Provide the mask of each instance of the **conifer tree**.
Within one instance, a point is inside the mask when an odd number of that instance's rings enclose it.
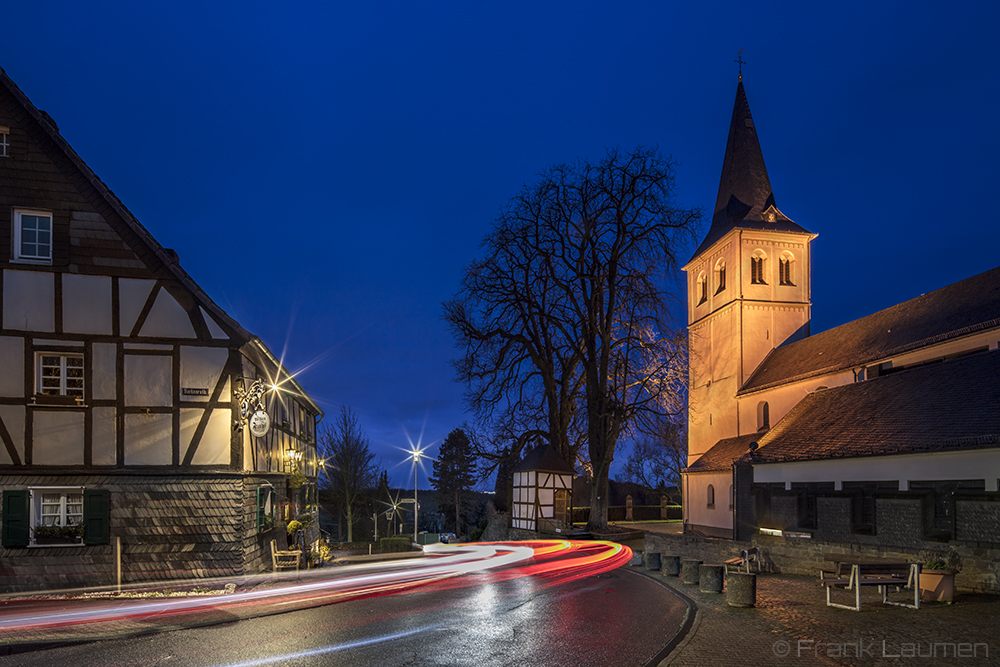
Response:
[[[461,534],[462,493],[470,489],[474,483],[476,466],[471,442],[463,430],[455,429],[447,437],[440,447],[438,457],[433,463],[434,477],[430,478],[430,482],[437,491],[441,510],[449,513],[454,507],[456,536]]]

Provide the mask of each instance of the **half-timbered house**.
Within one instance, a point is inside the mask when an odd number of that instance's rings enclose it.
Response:
[[[534,447],[513,470],[512,527],[517,529],[553,533],[565,531],[572,526],[572,490],[575,471],[562,458],[550,443]]]
[[[0,590],[112,583],[121,574],[123,582],[249,573],[270,560],[266,550],[272,536],[284,541],[283,522],[313,510],[317,475],[316,426],[322,411],[267,348],[216,305],[181,267],[176,253],[161,246],[64,140],[52,118],[36,108],[0,69],[0,391],[0,529]]]

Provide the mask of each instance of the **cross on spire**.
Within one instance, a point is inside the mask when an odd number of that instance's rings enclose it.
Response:
[[[741,48],[738,53],[738,57],[733,61],[739,64],[739,80],[742,81],[742,65],[746,63],[742,59],[742,52],[743,48]]]

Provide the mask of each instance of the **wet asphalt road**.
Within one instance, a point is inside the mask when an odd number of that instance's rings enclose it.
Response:
[[[114,639],[0,657],[0,666],[88,667],[209,666],[246,667],[268,665],[291,667],[350,665],[468,665],[476,667],[538,665],[582,667],[637,666],[647,665],[680,630],[687,607],[669,589],[641,574],[624,568],[554,586],[538,576],[499,581],[483,575],[469,575],[462,583],[435,590],[427,588],[404,594],[370,598],[204,627],[175,629],[140,637]],[[164,622],[150,618],[151,625]]]

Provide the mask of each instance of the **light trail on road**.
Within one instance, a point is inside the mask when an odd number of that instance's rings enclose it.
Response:
[[[504,581],[522,577],[535,577],[554,585],[615,569],[630,562],[632,552],[628,547],[613,542],[595,541],[541,540],[528,542],[473,543],[450,545],[430,545],[424,548],[425,558],[393,560],[326,568],[306,573],[287,573],[278,579],[289,583],[218,596],[172,598],[168,600],[122,599],[106,600],[70,600],[58,611],[25,610],[0,614],[0,637],[7,641],[17,641],[16,632],[52,628],[72,629],[77,626],[99,626],[106,623],[133,621],[203,612],[233,612],[238,610],[251,617],[258,606],[263,613],[266,607],[279,609],[292,605],[322,605],[362,598],[398,594],[420,587],[439,586],[451,588],[484,583],[481,576],[471,580],[463,575],[484,574],[494,581]],[[311,581],[299,581],[308,575]]]

